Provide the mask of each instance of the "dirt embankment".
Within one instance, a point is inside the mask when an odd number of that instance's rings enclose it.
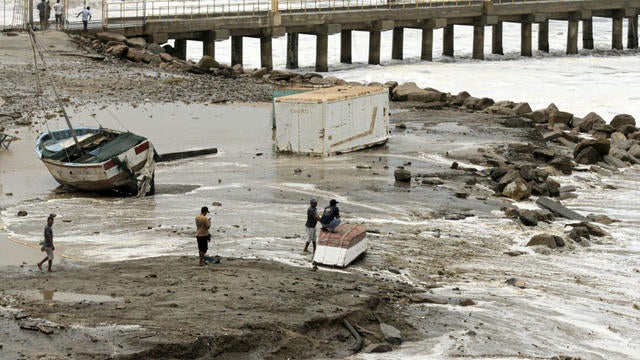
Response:
[[[151,358],[194,358],[216,356],[227,359],[266,358],[326,358],[343,357],[353,353],[354,340],[341,321],[346,319],[363,334],[365,344],[384,342],[374,312],[385,322],[401,330],[405,339],[417,339],[416,332],[406,323],[398,305],[398,300],[409,296],[414,291],[408,286],[358,274],[293,267],[267,261],[253,260],[222,259],[221,263],[199,268],[196,257],[166,257],[61,269],[51,274],[39,273],[35,267],[14,272],[5,272],[5,279],[0,284],[1,304],[5,311],[0,317],[2,337],[7,340],[1,353],[32,358],[47,354],[62,358],[71,353],[75,358],[136,358],[140,356]],[[46,336],[43,331],[26,331],[39,325],[54,332]]]

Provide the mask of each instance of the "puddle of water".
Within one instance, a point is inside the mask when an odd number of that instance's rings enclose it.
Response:
[[[93,302],[97,303],[102,302],[123,302],[123,299],[106,295],[73,293],[69,292],[60,292],[53,290],[46,289],[44,290],[18,290],[10,292],[10,294],[19,296],[28,299],[33,300],[56,301],[69,303],[82,302]]]

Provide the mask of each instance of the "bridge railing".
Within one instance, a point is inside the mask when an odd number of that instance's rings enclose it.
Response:
[[[421,7],[452,7],[476,5],[482,4],[483,0],[277,0],[149,0],[127,1],[116,0],[105,2],[103,13],[105,27],[131,26],[145,24],[148,20],[177,18],[184,19],[237,16],[247,16],[264,14],[272,10],[277,3],[279,12],[286,13],[326,12],[351,10],[404,8]],[[496,1],[508,1],[506,0],[492,0]],[[521,2],[526,0],[516,0]],[[537,0],[527,0],[532,2]]]

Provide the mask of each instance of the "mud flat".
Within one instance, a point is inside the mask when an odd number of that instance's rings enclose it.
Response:
[[[197,358],[214,356],[227,359],[263,358],[270,359],[293,358],[344,357],[351,354],[356,341],[342,323],[343,318],[365,333],[365,344],[383,341],[374,312],[385,322],[401,330],[405,339],[416,339],[415,331],[404,321],[396,300],[408,296],[413,290],[408,286],[361,275],[288,266],[266,261],[254,260],[222,259],[221,263],[200,267],[196,265],[196,258],[183,256],[154,258],[124,262],[69,266],[50,274],[39,273],[35,267],[3,271],[0,286],[0,333],[5,342],[1,351],[4,358],[38,358],[45,355],[66,359],[67,354],[76,358]]]

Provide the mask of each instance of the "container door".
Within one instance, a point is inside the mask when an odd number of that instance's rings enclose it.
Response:
[[[324,117],[323,115],[324,103],[300,103],[296,104],[298,108],[298,136],[300,152],[320,155],[324,153]]]

